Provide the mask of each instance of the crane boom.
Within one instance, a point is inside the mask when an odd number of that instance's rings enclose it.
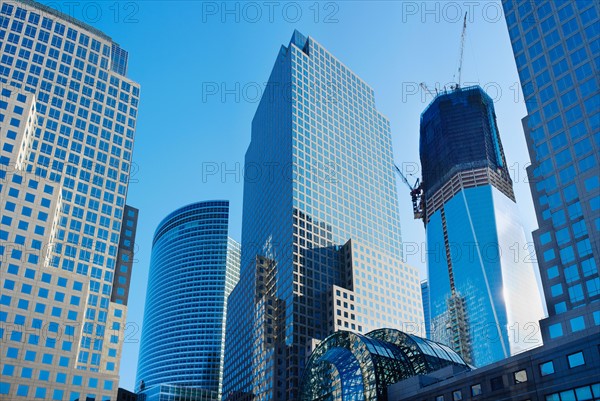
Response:
[[[402,172],[399,167],[395,164],[394,165],[394,166],[397,172],[401,178],[404,183],[408,186],[410,190],[412,190],[414,189],[410,184],[407,179]]]
[[[425,83],[426,82],[421,82],[419,85],[425,92],[432,96],[432,98],[435,98],[436,95],[429,89]],[[437,94],[437,88],[435,88],[436,92]]]
[[[394,164],[395,169],[398,174],[407,187],[410,189],[410,193],[413,206],[414,219],[424,219],[424,212],[423,189],[419,179],[417,179],[414,185],[411,185],[406,177],[398,166]]]

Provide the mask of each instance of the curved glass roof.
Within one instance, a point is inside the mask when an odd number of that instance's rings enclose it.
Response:
[[[339,331],[331,335],[321,342],[311,355],[306,367],[302,381],[300,399],[304,401],[321,400],[360,401],[385,400],[388,385],[416,375],[429,373],[450,365],[468,366],[460,356],[446,346],[393,329],[379,329],[365,335],[344,331]]]
[[[466,362],[455,352],[445,345],[433,341],[409,334],[393,329],[377,329],[366,335],[384,341],[393,343],[404,350],[410,358],[417,374],[426,374],[450,365],[468,366]]]

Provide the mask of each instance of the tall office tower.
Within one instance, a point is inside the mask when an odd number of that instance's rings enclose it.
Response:
[[[231,294],[227,326],[224,396],[234,400],[252,396],[256,399],[297,400],[299,381],[306,358],[314,344],[339,328],[364,333],[379,327],[395,327],[419,334],[423,324],[423,316],[418,271],[402,262],[400,229],[389,121],[376,110],[373,90],[318,43],[296,31],[287,47],[282,46],[253,120],[251,142],[246,154],[242,239],[242,268],[239,283]]]
[[[527,109],[527,116],[522,120],[532,165],[527,170],[539,228],[533,232],[533,236],[549,317],[542,322],[543,334],[549,338],[563,336],[593,325],[592,312],[600,310],[600,131],[600,93],[598,75],[600,64],[598,45],[600,41],[600,6],[597,1],[558,2],[553,1],[517,2],[503,0],[504,10]]]
[[[432,339],[446,344],[462,355],[466,361],[477,366],[483,366],[507,357],[521,350],[541,345],[537,322],[544,316],[532,262],[527,259],[528,254],[520,250],[526,243],[524,231],[519,221],[512,185],[497,127],[493,101],[478,85],[443,93],[436,97],[421,115],[420,155],[423,172],[423,194],[425,201],[425,221],[428,252],[428,269]]]
[[[421,283],[422,302],[423,306],[425,330],[426,338],[431,339],[431,323],[430,304],[429,306],[430,301],[429,284],[427,280],[423,280]]]
[[[239,244],[228,237],[229,201],[203,201],[179,208],[163,219],[154,234],[136,384],[142,399],[146,401],[167,401],[175,398],[190,401],[220,400],[225,334],[225,323],[228,297],[238,280],[240,251]]]
[[[1,346],[0,399],[23,399],[70,400],[90,398],[102,400],[116,399],[119,379],[119,367],[127,309],[126,305],[130,273],[122,272],[123,266],[129,271],[137,211],[126,204],[139,93],[139,85],[126,77],[127,53],[100,31],[33,1],[2,1],[0,7],[0,134],[2,146],[0,157],[0,328]]]

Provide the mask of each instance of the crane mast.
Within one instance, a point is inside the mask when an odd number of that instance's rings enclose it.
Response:
[[[465,12],[462,31],[461,36],[460,50],[459,57],[458,76],[458,80],[456,88],[459,89],[461,84],[462,67],[464,50],[465,39],[466,35],[467,19],[467,12]]]

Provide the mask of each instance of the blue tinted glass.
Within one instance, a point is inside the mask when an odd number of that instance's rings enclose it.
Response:
[[[555,373],[554,372],[554,368],[553,363],[554,362],[550,361],[539,365],[540,369],[540,372],[542,376],[543,376]]]
[[[570,321],[571,331],[574,332],[580,331],[584,329],[585,329],[585,322],[583,316],[579,316],[581,317],[572,318]]]
[[[554,338],[561,337],[563,334],[562,324],[560,323],[555,324],[550,326],[549,327],[550,338]]]
[[[577,352],[579,353],[572,354],[567,357],[568,359],[569,367],[571,368],[579,366],[586,364],[585,363],[584,357],[582,352]]]

